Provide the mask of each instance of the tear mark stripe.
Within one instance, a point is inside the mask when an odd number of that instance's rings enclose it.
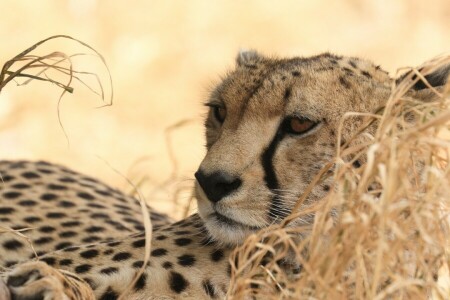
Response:
[[[279,184],[278,180],[276,176],[273,163],[273,159],[278,145],[285,136],[279,129],[275,136],[267,148],[266,148],[261,157],[261,161],[263,168],[265,174],[264,179],[267,187],[273,192],[274,196],[272,197],[269,212],[269,219],[273,220],[278,219],[282,219],[288,215],[288,212],[282,207],[282,203],[280,195],[278,194]]]

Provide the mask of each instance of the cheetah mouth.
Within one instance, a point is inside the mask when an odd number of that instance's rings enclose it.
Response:
[[[210,216],[220,223],[225,224],[229,226],[236,227],[243,227],[251,230],[256,231],[261,229],[261,227],[257,226],[248,225],[235,220],[221,214],[216,211],[210,215]]]

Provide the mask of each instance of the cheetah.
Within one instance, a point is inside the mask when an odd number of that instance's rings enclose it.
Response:
[[[198,213],[174,223],[166,216],[152,211],[150,217],[153,223],[150,259],[144,267],[145,235],[138,201],[94,179],[63,167],[45,162],[5,161],[0,163],[1,182],[0,187],[0,265],[4,270],[4,278],[12,299],[117,299],[132,284],[125,299],[221,299],[226,297],[230,276],[229,254],[251,234],[281,220],[290,214],[297,198],[301,195],[317,172],[334,157],[339,121],[346,112],[372,112],[384,105],[389,97],[394,80],[381,68],[364,59],[340,56],[327,53],[311,57],[277,58],[268,57],[251,50],[238,54],[236,65],[214,89],[206,103],[208,113],[205,121],[207,153],[195,174],[195,193],[198,205]],[[323,198],[333,185],[330,177],[314,187],[303,205],[308,205]],[[436,87],[444,85],[450,72],[450,66],[445,66],[426,77],[430,85]],[[411,97],[426,101],[433,97],[426,85],[419,80],[408,93]],[[358,125],[358,119],[342,131],[342,140],[352,137]],[[311,224],[314,216],[294,220],[290,225]],[[352,163],[356,168],[365,162],[361,159]],[[6,229],[15,229],[28,239]]]

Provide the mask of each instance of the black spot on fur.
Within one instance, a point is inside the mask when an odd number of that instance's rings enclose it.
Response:
[[[99,255],[99,251],[95,249],[89,249],[91,250],[87,250],[80,253],[80,256],[83,258],[89,259],[97,257]]]
[[[72,202],[64,200],[61,201],[59,201],[57,205],[59,207],[67,208],[77,206]]]
[[[344,67],[343,69],[346,73],[348,75],[353,75],[353,71],[351,69]]]
[[[36,253],[38,258],[39,257],[46,255],[46,252],[44,251],[37,251]],[[32,259],[36,258],[36,256],[33,252],[30,256],[31,260]]]
[[[46,244],[52,242],[54,240],[53,237],[48,236],[46,237],[41,237],[33,241],[34,244],[39,245]]]
[[[96,203],[88,203],[87,206],[94,208],[102,208],[102,209],[106,208],[106,207],[100,204]]]
[[[4,215],[13,213],[15,210],[14,208],[8,207],[0,207],[0,215]]]
[[[58,243],[55,247],[55,250],[59,250],[69,247],[73,245],[71,242],[60,242],[62,243]]]
[[[42,221],[42,219],[38,217],[34,216],[29,216],[31,217],[27,217],[23,219],[25,222],[30,223],[34,223]]]
[[[76,180],[70,177],[62,177],[64,178],[60,178],[59,181],[61,182],[68,183],[72,183],[76,182]]]
[[[68,222],[63,222],[62,221],[61,226],[66,227],[71,227],[78,226],[82,223],[79,221],[66,221]]]
[[[121,242],[119,241],[113,241],[115,242],[110,242],[109,241],[108,246],[113,247],[115,247],[121,244]]]
[[[72,246],[74,247],[69,247],[62,250],[65,252],[73,252],[79,249],[79,247],[77,246]]]
[[[176,235],[188,235],[192,232],[188,231],[177,231],[173,233]]]
[[[33,200],[23,200],[19,202],[18,203],[18,204],[25,207],[29,207],[37,205],[37,202]]]
[[[74,268],[76,269],[74,269],[76,273],[80,274],[88,272],[92,267],[91,265],[87,264],[84,264],[80,265],[76,267]]]
[[[142,290],[145,286],[146,285],[147,275],[144,273],[140,275],[133,288],[134,288],[135,292],[136,291]]]
[[[130,231],[129,229],[124,226],[121,223],[108,219],[107,218],[104,222],[108,224],[109,224],[113,225],[115,229],[123,231]]]
[[[91,214],[90,217],[95,218],[109,219],[109,216],[107,214],[103,213],[93,213],[95,214]]]
[[[41,232],[46,233],[50,233],[55,231],[56,229],[54,227],[50,226],[43,226],[38,229]]]
[[[12,188],[17,189],[26,189],[31,187],[30,185],[22,183],[18,183],[18,184],[11,185]]]
[[[127,211],[131,210],[129,206],[127,206],[119,204],[114,204],[114,207]]]
[[[53,257],[44,257],[39,259],[41,260],[39,261],[42,261],[46,263],[50,266],[54,266],[56,262],[56,259]]]
[[[144,262],[145,261],[140,260],[139,261],[135,261],[132,265],[133,268],[141,268],[143,266]]]
[[[23,247],[23,243],[17,240],[13,239],[14,240],[9,240],[3,243],[3,247],[8,250],[15,250],[19,249]]]
[[[56,199],[57,197],[57,195],[50,193],[44,193],[46,194],[42,194],[40,198],[42,200],[47,201],[51,201]]]
[[[291,94],[291,89],[289,88],[288,87],[285,91],[284,96],[284,100],[288,100]]]
[[[214,298],[216,296],[215,293],[214,288],[210,281],[207,279],[208,280],[204,280],[202,284],[203,288],[205,291],[205,292],[209,297]]]
[[[123,261],[129,259],[131,256],[131,254],[127,252],[120,252],[116,254],[112,257],[112,260],[117,261]]]
[[[200,245],[203,246],[211,246],[216,244],[216,240],[215,242],[211,237],[207,236],[201,239],[203,240],[200,241]]]
[[[372,78],[371,74],[366,71],[362,71],[361,74],[367,78],[370,79]]]
[[[13,266],[18,263],[16,262],[18,261],[6,261],[4,265],[4,266],[8,268]]]
[[[162,248],[160,248],[152,250],[151,255],[151,256],[158,257],[166,255],[168,251],[167,250]]]
[[[145,246],[145,239],[139,239],[141,240],[137,240],[132,243],[132,246],[135,248],[141,248]]]
[[[211,260],[215,262],[217,262],[221,260],[224,256],[224,254],[222,250],[221,249],[218,249],[214,250],[211,254]]]
[[[83,199],[88,200],[94,200],[95,198],[95,197],[88,193],[84,192],[81,192],[77,193],[77,196]]]
[[[165,261],[162,265],[163,268],[166,269],[170,269],[174,266],[173,265],[171,262],[167,261]]]
[[[170,287],[174,292],[178,293],[178,294],[182,292],[188,287],[189,283],[180,273],[171,271],[173,272],[170,272],[170,277],[169,281],[170,283]]]
[[[340,84],[347,89],[350,89],[351,87],[350,83],[342,76],[340,76],[339,79]]]
[[[102,232],[106,229],[105,228],[98,226],[90,226],[92,227],[88,227],[86,230],[86,232],[91,233]]]
[[[70,266],[73,262],[74,261],[68,258],[60,260],[59,265],[62,266]]]
[[[63,218],[67,216],[65,213],[59,212],[49,212],[51,213],[47,213],[46,216],[47,217],[51,219],[56,219]]]
[[[53,184],[49,184],[48,186],[47,184],[47,188],[51,190],[67,190],[67,187],[62,185]]]
[[[98,286],[92,279],[88,278],[83,278],[83,279],[94,291]]]
[[[3,197],[10,200],[15,199],[21,196],[22,194],[23,193],[12,191],[14,192],[7,192],[3,193]]]
[[[21,275],[13,276],[9,276],[7,281],[7,285],[13,287],[19,287],[23,285],[28,281],[30,277],[38,272],[39,271],[34,270],[32,271]],[[36,279],[36,280],[42,278],[42,276],[38,275]]]
[[[293,71],[292,74],[295,78],[296,77],[300,76],[300,72],[298,71]]]
[[[40,175],[36,173],[32,172],[25,172],[21,174],[21,176],[27,179],[33,179],[40,178]]]
[[[8,175],[3,175],[2,177],[0,173],[0,182],[5,182],[5,183],[10,181],[14,179],[15,179],[15,177]]]
[[[194,256],[189,254],[185,254],[183,255],[178,257],[178,264],[182,266],[192,266],[194,265],[196,260]]]
[[[88,243],[97,242],[103,240],[100,237],[93,235],[82,239],[83,244],[84,243]]]
[[[192,241],[191,239],[187,238],[178,238],[174,240],[175,244],[179,246],[184,246],[189,245]]]
[[[62,238],[68,238],[73,237],[77,235],[78,235],[78,233],[74,231],[67,231],[59,233],[59,236]]]
[[[38,172],[46,174],[50,174],[55,173],[51,170],[47,169],[37,169]]]
[[[140,231],[145,230],[145,227],[141,225],[134,225],[134,227],[135,229]],[[155,226],[154,228],[156,228]]]
[[[20,230],[27,227],[28,226],[20,225],[15,225],[10,227],[12,228],[10,229],[16,230]],[[33,218],[33,219],[36,223],[38,220],[35,219],[39,219],[40,221],[40,218],[34,217],[28,217],[24,219]]]
[[[105,196],[112,196],[112,194],[110,192],[106,191],[99,190],[95,190],[94,192],[100,195]]]
[[[108,267],[103,269],[102,270],[101,268],[100,273],[108,275],[115,273],[116,273],[118,272],[118,268],[112,267]]]
[[[168,237],[164,235],[159,235],[161,236],[157,236],[156,239],[157,240],[161,240],[159,241],[164,240]]]
[[[100,300],[117,300],[119,296],[111,287],[108,287],[108,288],[104,294],[98,299]]]

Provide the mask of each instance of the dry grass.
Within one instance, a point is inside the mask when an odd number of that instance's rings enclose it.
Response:
[[[58,100],[57,109],[59,124],[69,144],[69,138],[65,131],[61,120],[59,107],[63,96],[66,92],[73,93],[74,89],[72,85],[73,80],[76,80],[100,97],[104,104],[103,106],[109,106],[113,104],[113,95],[112,78],[108,67],[104,58],[99,52],[89,45],[79,40],[67,35],[54,35],[39,41],[4,63],[0,73],[0,91],[13,81],[19,86],[23,86],[28,84],[34,80],[42,81],[51,83],[62,89],[61,93]],[[94,53],[102,62],[106,68],[109,76],[110,97],[107,102],[103,85],[96,73],[84,71],[80,71],[73,68],[73,58],[82,56],[91,55],[87,53],[78,53],[69,55],[63,52],[56,51],[43,55],[38,55],[34,54],[38,48],[48,43],[53,40],[59,40],[64,39],[75,42]],[[93,77],[97,84],[97,88],[93,88],[85,82],[84,77]],[[60,79],[52,79],[55,74],[65,76],[66,82],[64,82]],[[18,80],[26,79],[22,81]]]
[[[279,225],[275,225],[249,237],[245,243],[235,251],[230,260],[232,267],[232,278],[228,293],[230,299],[244,299],[252,295],[259,299],[428,299],[448,299],[450,292],[449,284],[444,282],[448,276],[449,256],[450,170],[449,158],[450,140],[447,134],[450,127],[450,83],[443,90],[435,91],[439,96],[438,100],[426,103],[417,101],[405,94],[413,83],[412,74],[395,87],[386,106],[376,114],[367,117],[366,126],[377,126],[376,134],[370,137],[370,142],[359,147],[352,147],[347,144],[338,149],[336,158],[318,174],[311,186],[320,181],[329,167],[334,166],[334,188],[324,200],[304,211],[297,211]],[[438,67],[450,62],[450,56],[440,57],[420,67],[422,74],[414,70],[421,78]],[[290,227],[289,220],[312,212],[316,213],[313,225],[302,227]],[[362,167],[355,169],[348,157],[356,158],[365,156],[367,161]],[[308,192],[296,203],[298,208]],[[416,120],[414,125],[410,120],[412,116]],[[307,236],[299,240],[299,235]]]

